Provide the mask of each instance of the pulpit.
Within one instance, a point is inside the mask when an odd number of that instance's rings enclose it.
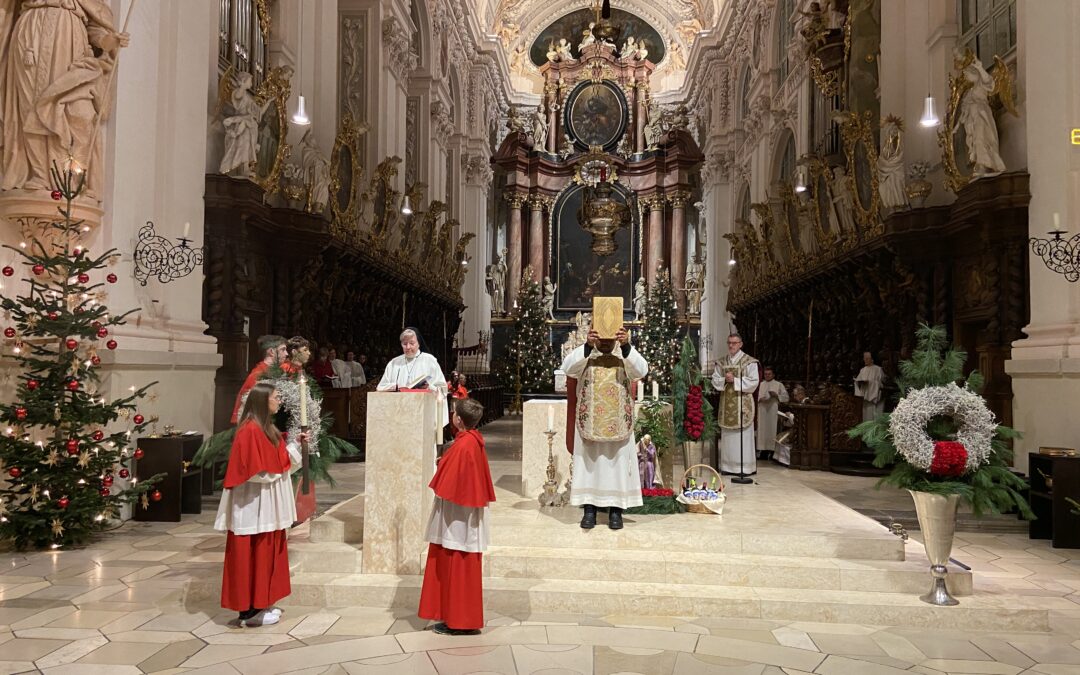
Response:
[[[805,470],[829,470],[830,407],[826,405],[794,404],[787,406],[795,414],[794,429],[790,458],[790,468]]]
[[[439,418],[437,406],[441,405],[433,392],[368,392],[367,399],[365,497],[363,544],[363,569],[364,573],[417,575],[421,573],[421,556],[427,550],[424,534],[434,497],[428,485],[434,473]]]

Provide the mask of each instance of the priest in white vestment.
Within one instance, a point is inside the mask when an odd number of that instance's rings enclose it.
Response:
[[[637,446],[633,431],[633,400],[629,390],[629,383],[644,377],[648,371],[648,364],[642,355],[631,345],[625,329],[619,329],[615,340],[601,340],[595,331],[590,330],[587,343],[572,350],[564,360],[561,367],[568,377],[576,379],[577,408],[573,413],[575,421],[572,467],[573,476],[570,504],[585,507],[581,527],[588,530],[595,526],[597,507],[608,507],[608,524],[611,529],[620,529],[622,525],[622,510],[643,505],[637,455]],[[626,440],[602,441],[586,439],[588,423],[597,428],[608,425],[630,428]],[[615,387],[603,387],[600,381],[589,392],[592,375],[585,371],[598,368],[616,371],[614,379],[625,392],[614,391]],[[604,389],[611,394],[611,401],[605,401]],[[608,362],[616,364],[615,368],[601,367]],[[610,419],[603,425],[599,424],[605,416]]]
[[[862,421],[872,420],[884,412],[884,401],[882,393],[882,389],[885,377],[883,370],[880,366],[874,364],[872,354],[864,351],[863,357],[864,365],[854,380],[855,396],[863,399],[862,410]]]
[[[400,339],[403,354],[391,360],[387,365],[381,380],[377,386],[377,391],[395,391],[411,388],[423,377],[427,379],[418,388],[429,388],[438,396],[439,425],[440,429],[449,423],[448,407],[445,403],[447,395],[447,383],[440,366],[433,355],[421,351],[419,334],[413,327],[401,332]]]
[[[783,383],[775,379],[775,374],[771,367],[765,366],[763,370],[763,380],[759,386],[757,395],[758,413],[758,422],[756,438],[756,448],[758,453],[774,453],[777,449],[776,441],[778,426],[778,414],[779,404],[789,402],[789,395]]]
[[[345,361],[349,369],[351,381],[353,387],[361,387],[367,384],[366,374],[363,365],[355,359],[355,353],[350,350],[346,352],[346,357]]]
[[[352,379],[352,371],[344,359],[339,358],[335,349],[330,349],[329,353],[331,366],[333,370],[335,378],[334,383],[334,388],[349,388],[353,386]]]
[[[727,339],[728,353],[717,362],[712,377],[712,384],[721,394],[718,415],[721,432],[720,467],[722,473],[744,476],[756,474],[756,460],[754,430],[754,418],[755,408],[754,393],[759,383],[758,361],[742,351],[743,341],[739,335],[733,334]]]

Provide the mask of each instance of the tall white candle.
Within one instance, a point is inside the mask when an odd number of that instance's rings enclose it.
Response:
[[[547,430],[551,432],[554,428],[554,421],[555,409],[554,405],[549,405],[547,411],[548,415],[548,419]]]
[[[1060,214],[1056,212],[1053,215],[1054,230],[1060,230]]]
[[[301,372],[299,383],[300,385],[300,420],[301,426],[307,426],[308,422],[307,411],[307,386],[306,379]]]
[[[189,234],[190,228],[190,222],[185,222],[183,232],[183,238],[187,239]]]
[[[644,394],[645,384],[644,380],[639,380],[637,383],[637,402],[641,403],[644,399]]]
[[[652,383],[652,395],[654,400],[659,399],[659,386],[658,382],[654,380]]]

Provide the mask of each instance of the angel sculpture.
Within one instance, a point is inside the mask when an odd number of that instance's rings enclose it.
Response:
[[[555,293],[557,289],[557,285],[553,283],[549,277],[545,276],[544,279],[542,301],[543,308],[545,313],[550,320],[554,320],[553,311],[555,299]]]
[[[963,53],[957,51],[953,61],[960,72],[961,86],[969,87],[959,103],[959,123],[965,131],[969,162],[975,178],[1000,173],[1006,169],[999,152],[999,140],[996,124],[989,100],[997,95],[1008,112],[1016,115],[1011,89],[1011,78],[1007,66],[998,56],[994,56],[995,64],[993,77],[986,71],[979,60],[969,51]]]
[[[539,105],[532,115],[532,124],[533,146],[535,150],[546,150],[547,140],[547,117],[543,110],[543,106]]]
[[[595,22],[589,22],[588,27],[583,32],[583,38],[578,47],[578,52],[583,52],[584,48],[595,43],[596,39],[592,31],[595,26]]]
[[[558,60],[565,61],[575,61],[571,53],[571,45],[565,38],[561,38],[555,48],[559,56]]]
[[[261,106],[250,91],[252,77],[250,73],[240,72],[234,76],[232,91],[227,98],[234,113],[224,119],[225,137],[225,152],[219,168],[221,173],[226,174],[238,169],[239,176],[247,176],[250,164],[258,160],[258,148],[259,121],[273,99],[268,98]]]
[[[546,54],[546,56],[549,62],[556,62],[560,60],[559,52],[553,40],[549,42],[549,48]]]
[[[85,194],[96,198],[100,195],[105,173],[101,168],[103,135],[95,132],[107,111],[110,93],[105,90],[105,83],[116,64],[120,49],[129,45],[129,34],[116,32],[110,3],[105,0],[25,1],[4,0],[0,5],[0,49],[3,53],[4,68],[0,76],[3,122],[0,162],[0,189],[51,189],[50,171],[55,163],[63,168],[71,156],[84,168],[89,168]]]
[[[636,40],[634,36],[628,36],[620,51],[620,55],[623,60],[630,60],[634,58],[638,49]]]
[[[329,162],[318,146],[313,136],[311,127],[304,134],[299,145],[304,184],[308,188],[306,208],[310,213],[322,214],[326,208],[329,196],[330,168]]]

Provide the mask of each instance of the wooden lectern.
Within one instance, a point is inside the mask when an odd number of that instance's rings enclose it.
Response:
[[[363,547],[363,573],[417,575],[422,573],[421,557],[429,547],[424,537],[434,495],[428,485],[434,473],[439,419],[437,395],[432,392],[368,392],[367,404],[366,456]]]

